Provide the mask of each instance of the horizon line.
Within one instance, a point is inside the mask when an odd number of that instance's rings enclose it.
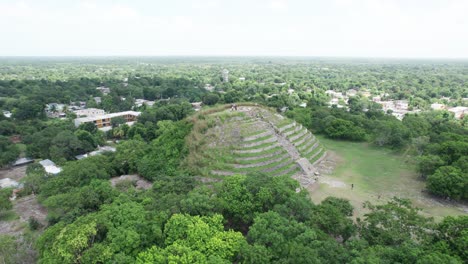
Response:
[[[182,55],[0,55],[0,58],[313,58],[336,59],[375,59],[404,60],[468,60],[468,57],[454,57],[432,56],[423,57],[387,56],[360,56],[338,55],[228,55],[186,55],[180,54]]]

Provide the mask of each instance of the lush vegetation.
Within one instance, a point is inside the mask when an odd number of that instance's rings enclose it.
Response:
[[[467,260],[467,216],[445,218],[440,222],[421,216],[408,200],[395,198],[384,204],[365,203],[367,213],[356,221],[352,218],[355,208],[345,199],[329,197],[316,204],[311,202],[306,191],[288,175],[277,177],[272,174],[252,174],[224,177],[222,181],[197,177],[198,163],[186,155],[196,147],[190,139],[191,132],[206,129],[208,123],[189,117],[193,112],[191,102],[202,102],[207,106],[248,101],[276,108],[314,132],[336,140],[364,141],[380,147],[402,152],[417,160],[420,174],[427,180],[427,189],[438,196],[461,200],[468,200],[467,150],[468,146],[466,119],[457,120],[446,111],[433,111],[407,116],[401,121],[382,111],[380,107],[364,98],[361,93],[366,91],[374,95],[385,94],[386,99],[408,99],[411,107],[428,110],[430,103],[441,102],[451,105],[464,105],[468,96],[468,79],[466,62],[392,61],[344,61],[334,60],[235,58],[226,59],[210,58],[199,59],[153,58],[93,60],[57,59],[38,61],[19,58],[0,60],[0,109],[10,111],[11,117],[0,115],[0,166],[11,164],[17,157],[48,158],[62,166],[63,171],[56,176],[47,175],[40,165],[29,164],[20,197],[33,193],[48,211],[47,224],[43,230],[34,218],[29,221],[30,236],[22,240],[0,235],[0,262],[16,263],[22,260],[35,261],[29,245],[35,244],[38,263],[462,263]],[[117,119],[112,121],[112,129],[105,133],[88,124],[74,127],[74,115],[66,109],[66,119],[48,119],[43,109],[49,103],[79,102],[111,112],[130,110],[143,111],[138,121],[131,127]],[[328,106],[325,90],[344,91],[353,88],[360,93],[348,101],[350,111]],[[109,179],[124,174],[138,174],[153,183],[149,190],[138,189],[133,181],[112,186]],[[75,156],[94,150],[104,144],[116,145],[117,152],[75,160]],[[11,189],[1,189],[0,212],[11,209]],[[135,99],[155,100],[154,106],[135,106]],[[220,72],[224,67],[230,70],[229,82],[223,82]],[[98,86],[110,87],[110,94],[99,93]],[[44,231],[37,240],[33,234]]]

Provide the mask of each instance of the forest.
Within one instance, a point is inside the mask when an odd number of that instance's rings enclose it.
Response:
[[[190,103],[201,102],[207,111],[219,105],[248,102],[269,107],[301,124],[314,133],[336,140],[367,142],[379,148],[387,148],[411,157],[429,192],[437,198],[468,202],[468,117],[456,119],[451,112],[430,110],[431,103],[441,103],[451,106],[466,106],[468,94],[468,61],[361,60],[298,58],[177,58],[104,58],[100,59],[48,58],[36,59],[20,58],[0,59],[0,110],[11,112],[11,118],[0,114],[0,166],[9,167],[17,158],[50,159],[63,168],[57,176],[49,176],[38,163],[28,165],[19,197],[34,195],[47,210],[46,224],[30,219],[22,238],[0,234],[0,260],[6,263],[19,263],[24,258],[41,263],[466,263],[468,248],[468,216],[449,216],[440,221],[422,216],[409,200],[396,197],[384,204],[370,201],[362,205],[368,211],[363,217],[353,218],[353,206],[345,199],[330,197],[315,205],[295,179],[262,173],[236,175],[213,181],[201,180],[186,164],[189,148],[188,136],[196,124],[193,115],[202,120],[204,113],[195,111]],[[75,127],[73,121],[76,117],[70,110],[63,119],[48,118],[44,110],[47,103],[71,104],[78,101],[110,113],[131,110],[142,111],[136,123],[131,126],[114,122],[110,130],[103,132],[90,123]],[[364,92],[396,100],[408,100],[410,106],[421,110],[399,120],[363,95]],[[350,89],[358,90],[358,95],[349,99],[345,109],[329,104],[326,89],[344,93]],[[110,178],[136,173],[151,183],[151,188],[141,189],[131,180],[112,186]],[[79,160],[75,157],[107,144],[117,147],[116,151]],[[0,216],[13,207],[8,198],[14,190],[0,188]],[[135,106],[136,98],[155,101],[153,106]],[[110,87],[110,94],[101,94],[95,87]],[[229,69],[229,80],[224,80],[222,69]],[[99,96],[102,102],[93,100]]]

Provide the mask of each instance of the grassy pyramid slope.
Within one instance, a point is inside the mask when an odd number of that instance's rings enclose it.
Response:
[[[231,111],[228,105],[200,112],[193,116],[194,129],[187,139],[189,151],[185,164],[194,173],[204,177],[221,178],[236,174],[245,174],[255,172],[263,172],[277,176],[288,175],[298,180],[305,187],[314,182],[316,169],[313,165],[325,156],[325,151],[313,134],[301,125],[276,113],[270,109],[253,105],[243,105],[238,107],[238,111]]]

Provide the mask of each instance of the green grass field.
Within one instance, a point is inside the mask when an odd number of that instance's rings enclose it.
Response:
[[[425,183],[418,176],[413,164],[404,159],[401,154],[396,153],[389,149],[373,147],[366,143],[358,143],[332,140],[321,137],[318,137],[321,143],[329,152],[330,156],[335,162],[335,168],[330,175],[322,176],[319,183],[310,188],[312,200],[317,203],[329,196],[335,196],[349,199],[355,208],[355,216],[360,216],[365,212],[362,208],[363,201],[370,201],[374,203],[382,203],[390,199],[395,196],[412,200],[413,204],[418,207],[423,209],[422,213],[427,216],[433,216],[436,220],[447,215],[459,215],[464,213],[461,209],[439,200],[433,198],[422,192],[425,187]],[[351,191],[351,184],[354,184],[354,189]]]

